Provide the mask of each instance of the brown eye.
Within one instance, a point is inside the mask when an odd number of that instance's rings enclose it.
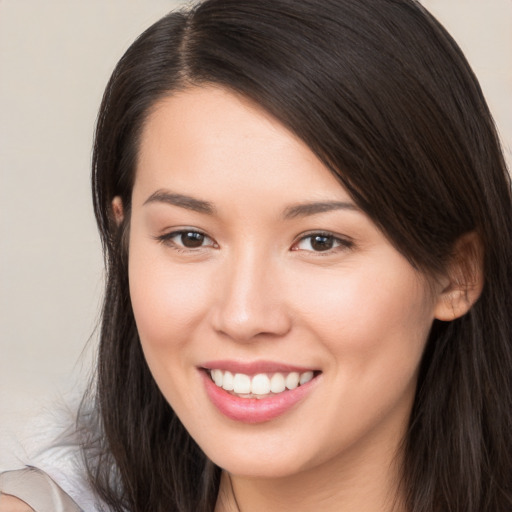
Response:
[[[199,231],[185,229],[185,230],[174,231],[157,237],[155,238],[162,243],[178,250],[184,250],[189,249],[191,250],[209,247],[217,248],[217,245],[213,240],[205,234]]]
[[[182,232],[180,236],[180,241],[183,246],[187,248],[196,248],[202,246],[206,237],[202,233],[189,231],[191,232]]]
[[[335,251],[339,249],[348,248],[354,244],[351,241],[340,238],[332,234],[319,232],[321,233],[315,233],[304,236],[294,245],[293,250],[297,250],[313,252],[317,253],[322,252]]]
[[[310,243],[313,250],[318,251],[325,251],[333,248],[335,240],[333,236],[320,235],[316,235],[311,237]]]

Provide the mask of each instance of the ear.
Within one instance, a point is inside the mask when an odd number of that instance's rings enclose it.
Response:
[[[115,196],[111,203],[112,213],[114,219],[118,227],[119,227],[122,222],[124,219],[124,212],[122,200],[120,196]]]
[[[462,316],[467,313],[480,296],[484,283],[483,267],[484,253],[480,238],[476,232],[470,232],[462,236],[456,241],[443,283],[443,288],[439,295],[435,310],[435,318],[444,321],[451,321]]]

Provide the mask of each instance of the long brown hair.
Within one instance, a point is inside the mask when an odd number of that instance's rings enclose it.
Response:
[[[169,14],[143,33],[120,60],[106,89],[98,119],[93,158],[93,195],[95,211],[104,247],[107,276],[98,361],[94,419],[97,436],[84,447],[94,488],[111,510],[205,512],[214,510],[221,472],[195,444],[157,388],[143,357],[130,303],[127,269],[130,206],[140,132],[151,107],[161,98],[186,86],[216,83],[251,98],[307,143],[409,262],[428,275],[443,272],[457,238],[471,231],[477,232],[483,245],[485,285],[480,299],[468,314],[450,323],[435,321],[422,359],[416,397],[404,446],[403,488],[410,512],[495,512],[512,510],[512,203],[510,182],[492,119],[476,79],[455,41],[415,0],[207,0],[190,9]],[[111,200],[120,195],[125,208],[125,220],[117,227],[111,212]]]

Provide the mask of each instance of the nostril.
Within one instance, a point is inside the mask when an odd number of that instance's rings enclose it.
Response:
[[[244,313],[225,310],[216,312],[212,323],[214,330],[220,334],[239,342],[250,342],[265,339],[279,338],[287,334],[291,328],[291,320],[287,317],[286,313],[277,310],[271,311],[254,311],[250,313]]]

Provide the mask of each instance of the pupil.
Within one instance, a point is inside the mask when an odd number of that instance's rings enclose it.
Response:
[[[186,232],[181,235],[181,240],[184,246],[188,248],[192,248],[199,247],[203,244],[204,239],[204,235],[200,233],[194,232]]]
[[[325,251],[331,249],[333,246],[333,238],[330,236],[317,235],[313,237],[312,236],[311,245],[315,251]]]

